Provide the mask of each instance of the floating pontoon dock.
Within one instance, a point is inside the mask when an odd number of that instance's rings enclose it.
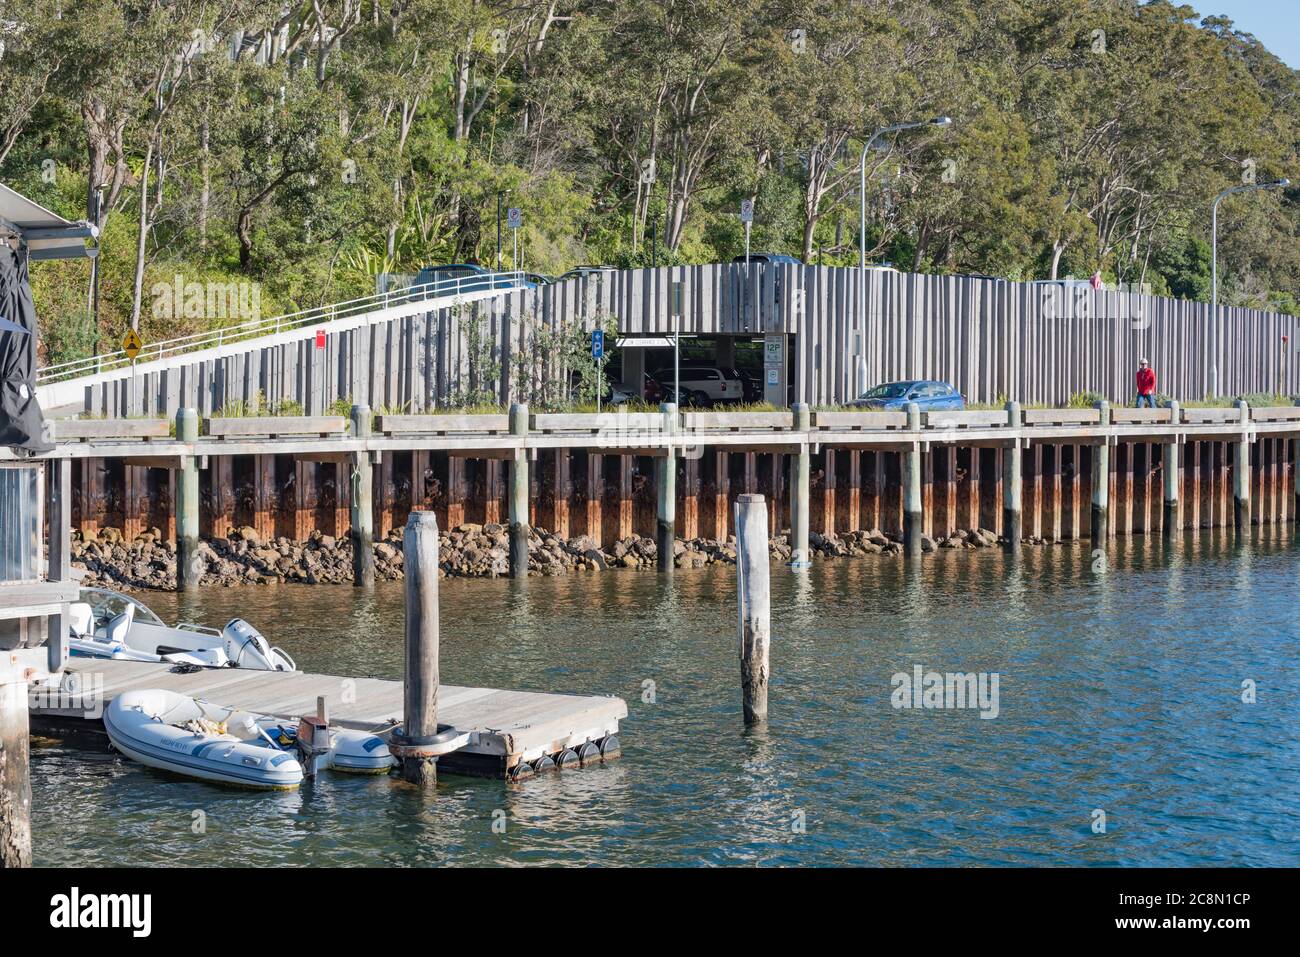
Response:
[[[70,659],[57,689],[31,688],[30,715],[34,726],[62,726],[102,732],[102,712],[116,695],[137,689],[160,688],[255,713],[291,718],[316,713],[317,697],[326,698],[332,724],[380,733],[400,725],[403,712],[403,684],[396,680],[224,668],[177,674],[171,664],[97,659]],[[495,777],[512,777],[521,764],[572,752],[573,764],[616,757],[619,721],[628,714],[624,700],[614,697],[473,688],[441,684],[438,692],[438,723],[469,733],[469,745],[438,760],[439,771]],[[594,743],[599,755],[583,745]]]

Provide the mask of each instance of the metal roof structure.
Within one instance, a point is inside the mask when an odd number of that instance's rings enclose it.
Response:
[[[86,246],[86,240],[98,237],[98,228],[86,221],[74,222],[69,221],[0,183],[0,237],[16,238],[25,243],[31,260],[44,260],[95,257],[97,249]]]

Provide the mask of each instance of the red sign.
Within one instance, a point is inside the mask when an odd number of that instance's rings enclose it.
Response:
[[[326,346],[326,334],[324,330],[317,329],[315,333],[315,347],[318,349],[324,349]]]

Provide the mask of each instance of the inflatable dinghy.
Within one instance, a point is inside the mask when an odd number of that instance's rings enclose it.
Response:
[[[81,588],[79,600],[69,605],[69,652],[71,656],[191,664],[209,667],[237,667],[260,670],[296,671],[296,664],[286,652],[270,645],[264,636],[243,619],[233,619],[220,630],[187,623],[168,626],[158,616],[136,599],[107,589]]]
[[[298,787],[305,776],[295,750],[296,732],[287,729],[282,719],[255,715],[165,690],[137,690],[121,693],[106,708],[103,719],[110,740],[122,754],[145,765],[204,780],[262,789],[290,789]],[[381,736],[347,729],[330,729],[330,749],[318,766],[344,771],[372,773],[384,772],[397,763]]]

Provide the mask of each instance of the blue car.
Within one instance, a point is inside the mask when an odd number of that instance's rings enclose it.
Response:
[[[412,298],[420,298],[490,290],[495,289],[536,288],[536,284],[516,276],[506,277],[476,264],[461,263],[423,267],[416,276],[412,286]]]
[[[964,410],[964,397],[950,383],[934,380],[909,380],[879,385],[869,390],[848,405],[860,408],[905,411],[909,403],[915,402],[922,411],[941,410]]]

